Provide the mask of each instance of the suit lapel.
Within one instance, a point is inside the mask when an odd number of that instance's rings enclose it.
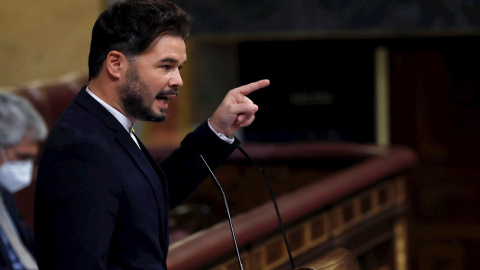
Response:
[[[116,137],[117,141],[137,166],[144,175],[154,192],[160,221],[163,227],[167,227],[164,231],[168,228],[168,223],[165,218],[168,207],[166,198],[165,181],[161,181],[164,177],[160,169],[156,163],[152,164],[149,158],[153,159],[141,142],[137,136],[137,140],[146,153],[144,154],[135,143],[123,126],[117,121],[113,115],[87,93],[84,87],[77,96],[76,101],[82,106],[91,112],[104,122],[106,126],[116,132]],[[164,241],[169,238],[165,235],[160,236]]]
[[[166,241],[166,247],[168,247],[168,215],[169,208],[168,189],[168,184],[166,180],[166,177],[158,164],[148,151],[139,138],[135,135],[136,138],[140,146],[144,156],[149,162],[156,172],[156,173],[160,179],[154,182],[162,186],[158,189],[162,192],[157,199],[157,203],[161,202],[159,203],[164,207],[159,207],[159,215],[161,222],[163,225],[163,236],[167,236],[162,240]],[[163,197],[163,202],[162,200]]]

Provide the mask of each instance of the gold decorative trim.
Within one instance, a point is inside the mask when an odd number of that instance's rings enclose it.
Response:
[[[356,195],[352,198],[339,203],[330,210],[322,211],[314,216],[296,225],[289,228],[286,232],[290,244],[293,257],[301,255],[340,235],[347,230],[393,207],[406,203],[406,189],[405,178],[397,177],[384,182]],[[274,270],[285,264],[289,264],[289,257],[281,233],[267,239],[260,243],[254,243],[251,249],[243,252],[241,256],[243,265],[246,269],[255,270]],[[395,263],[397,270],[407,270],[406,220],[401,218],[396,221],[393,231],[394,235]],[[238,269],[238,262],[236,256],[210,269],[217,270],[227,270]]]
[[[396,222],[394,226],[394,238],[395,262],[396,268],[394,269],[401,270],[408,270],[408,264],[407,235],[407,223],[406,218],[399,218]]]

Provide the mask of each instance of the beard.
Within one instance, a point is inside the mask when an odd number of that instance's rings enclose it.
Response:
[[[153,100],[149,100],[148,89],[147,83],[141,78],[135,65],[130,65],[126,74],[126,80],[119,88],[119,92],[121,101],[126,113],[135,119],[140,120],[154,122],[164,122],[167,118],[166,109],[160,107],[160,112],[156,113],[152,108]],[[178,91],[175,87],[169,90],[160,92],[154,99],[159,99],[163,95],[173,94],[177,95]]]

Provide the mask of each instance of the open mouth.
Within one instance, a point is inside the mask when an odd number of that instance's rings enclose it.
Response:
[[[178,89],[174,88],[172,88],[167,90],[159,92],[155,98],[155,99],[164,104],[167,104],[174,98],[178,95]]]
[[[172,99],[176,97],[176,95],[160,95],[156,97],[156,101],[157,100],[165,104],[168,104]]]

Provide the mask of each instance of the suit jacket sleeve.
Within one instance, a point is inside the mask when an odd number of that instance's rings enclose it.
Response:
[[[24,220],[19,211],[16,202],[14,195],[2,187],[0,187],[0,191],[2,195],[3,202],[7,210],[24,245],[30,252],[34,256],[35,256],[33,231],[31,229]],[[0,270],[5,269],[12,269],[11,261],[8,255],[8,252],[2,241],[0,241]]]
[[[11,217],[23,243],[33,256],[35,257],[34,237],[33,230],[29,226],[24,220],[18,208],[14,195],[7,191],[2,188],[2,196],[4,200],[5,205]]]
[[[236,149],[235,146],[240,142],[236,139],[232,145],[227,143],[219,138],[210,128],[206,120],[194,130],[186,136],[182,142],[180,147],[173,152],[169,157],[160,163],[161,168],[165,173],[168,180],[170,209],[172,209],[184,201],[195,189],[201,182],[209,176],[208,170],[200,157],[201,154],[208,163],[210,167],[214,170],[223,162],[227,159],[230,154]]]

